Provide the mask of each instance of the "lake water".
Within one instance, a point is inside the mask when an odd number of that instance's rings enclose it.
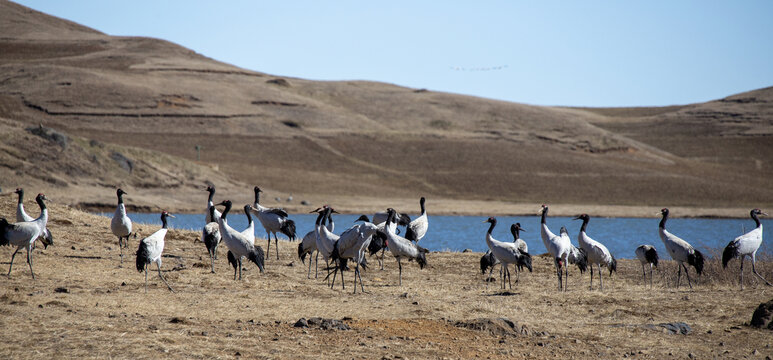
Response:
[[[605,245],[616,258],[635,258],[634,250],[639,244],[653,244],[664,258],[668,258],[657,230],[660,218],[591,218],[587,231],[589,236]],[[482,222],[488,217],[468,216],[429,216],[429,230],[419,244],[433,251],[445,250],[460,251],[468,248],[480,252],[486,252],[485,234],[490,224]],[[670,232],[686,240],[703,252],[707,256],[720,253],[729,241],[754,227],[754,222],[748,217],[744,219],[690,219],[672,218],[668,220],[667,227]],[[494,237],[501,241],[512,241],[512,236],[509,231],[510,225],[518,221],[526,231],[520,234],[521,238],[526,241],[532,254],[539,254],[547,252],[540,238],[540,216],[522,216],[520,217],[497,217],[498,224],[493,233]],[[175,214],[176,218],[169,219],[169,227],[174,228],[200,231],[204,222],[204,214]],[[558,234],[561,226],[566,226],[573,243],[578,246],[577,237],[582,222],[568,217],[549,217],[547,222],[552,232]],[[291,214],[290,218],[296,222],[297,233],[299,238],[312,230],[317,214]],[[773,220],[761,219],[764,228],[763,243],[759,252],[769,254],[773,253],[773,248],[770,244],[772,234]],[[335,233],[339,234],[351,225],[359,215],[343,215],[333,215],[336,226]],[[160,225],[160,214],[140,213],[129,213],[134,222]],[[237,229],[246,229],[247,221],[243,213],[239,211],[239,215],[231,215],[228,219],[230,225]],[[255,227],[257,236],[265,238],[265,232],[258,222]],[[100,215],[112,217],[112,213]],[[265,247],[265,243],[259,244]]]

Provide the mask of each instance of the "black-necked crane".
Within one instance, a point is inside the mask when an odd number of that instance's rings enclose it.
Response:
[[[368,252],[370,256],[374,256],[380,251],[382,255],[376,257],[380,266],[380,270],[384,270],[384,255],[387,247],[386,244],[386,236],[382,237],[374,237],[368,246]],[[385,234],[385,229],[386,221],[378,223],[374,223],[378,227],[381,232]],[[371,222],[366,215],[362,214],[356,221]]]
[[[657,267],[659,258],[657,251],[653,245],[641,245],[636,248],[635,253],[642,266],[643,276],[643,280],[646,285],[646,273],[645,266],[649,264],[650,270],[650,287],[652,287],[653,275],[653,267]]]
[[[244,236],[254,245],[255,241],[254,221],[253,221],[250,213],[256,211],[250,204],[246,204],[243,209],[248,221],[248,226],[240,233]]]
[[[426,234],[428,227],[428,219],[425,207],[425,198],[421,197],[419,202],[421,211],[420,216],[416,218],[409,223],[406,228],[405,238],[409,240],[417,242],[421,240]]]
[[[210,208],[214,207],[213,199],[216,191],[214,183],[207,186],[206,190],[208,193],[208,198],[207,207],[205,213],[205,223],[208,224],[213,222],[217,223],[217,219],[219,219],[221,215],[220,211],[215,208],[214,215],[211,215]]]
[[[678,289],[680,281],[682,268],[684,268],[688,281],[688,285],[692,288],[688,270],[684,262],[694,267],[698,275],[701,275],[704,267],[704,255],[686,241],[672,234],[666,230],[666,222],[668,219],[669,211],[666,207],[661,210],[662,219],[659,224],[659,235],[672,259],[676,261],[678,266],[677,287]]]
[[[40,216],[32,221],[26,221],[13,223],[9,223],[5,218],[0,218],[0,246],[6,245],[17,246],[12,255],[9,268],[8,276],[10,276],[15,256],[20,249],[25,248],[27,252],[27,260],[33,280],[35,278],[33,268],[33,262],[32,251],[35,240],[40,237],[46,227],[48,216],[48,211],[44,201],[48,198],[42,193],[37,195],[36,201],[39,206],[41,211]]]
[[[531,261],[531,256],[527,253],[521,253],[516,244],[509,242],[503,242],[493,239],[492,232],[497,223],[496,218],[491,217],[484,221],[491,224],[485,236],[485,240],[491,252],[501,265],[503,269],[503,277],[501,287],[503,290],[505,287],[504,281],[506,277],[510,288],[512,288],[508,265],[513,263],[515,271],[517,272],[517,264],[527,267],[530,271],[532,270]],[[490,270],[493,271],[493,265]]]
[[[206,224],[202,230],[202,239],[208,251],[211,263],[211,273],[215,273],[214,267],[214,263],[217,258],[217,248],[221,240],[221,236],[218,223],[214,221]],[[209,208],[209,218],[216,219],[220,217],[215,213],[215,208],[214,205]]]
[[[395,211],[395,221],[398,226],[408,226],[411,221],[410,216]],[[373,214],[373,219],[372,223],[376,224],[385,223],[388,217],[388,212],[377,212]],[[400,235],[399,229],[396,229],[396,234]]]
[[[171,292],[175,292],[174,291],[163,275],[161,270],[162,260],[162,255],[165,243],[165,239],[168,229],[167,217],[175,217],[166,211],[162,211],[161,215],[162,227],[151,235],[141,240],[136,254],[136,267],[139,272],[145,272],[145,291],[147,294],[147,284],[148,266],[154,262],[157,266],[159,276],[163,281]]]
[[[354,284],[354,294],[356,290],[357,279],[359,278],[362,292],[364,292],[360,270],[361,265],[365,269],[367,265],[365,258],[365,252],[373,237],[379,236],[383,237],[387,236],[382,232],[380,232],[378,226],[369,222],[362,222],[364,223],[354,225],[342,233],[334,245],[334,249],[331,255],[331,260],[336,261],[338,265],[334,273],[331,288],[333,287],[337,272],[341,272],[342,289],[344,286],[343,271],[347,270],[347,263],[350,259],[355,263]]]
[[[581,249],[583,249],[587,255],[587,260],[591,267],[590,271],[591,277],[590,288],[592,291],[593,270],[592,265],[596,263],[599,276],[599,290],[603,292],[603,277],[601,271],[601,266],[603,265],[608,268],[611,277],[612,272],[615,272],[617,263],[614,257],[604,245],[588,236],[586,232],[587,226],[590,218],[588,214],[582,214],[573,219],[583,221],[578,237],[578,241]]]
[[[318,254],[322,256],[326,263],[326,267],[328,271],[328,275],[325,279],[329,279],[330,271],[330,260],[335,244],[338,240],[339,236],[328,230],[324,225],[325,219],[333,213],[338,213],[331,207],[325,206],[318,211],[319,214],[315,223],[316,239],[316,243]]]
[[[756,258],[756,253],[760,246],[763,240],[763,228],[761,223],[758,218],[758,215],[768,215],[759,209],[754,209],[750,211],[751,218],[756,222],[756,227],[750,231],[736,238],[728,243],[723,252],[722,260],[723,268],[726,268],[729,261],[740,256],[740,286],[743,290],[743,265],[745,257],[748,256],[752,259],[752,272],[769,286],[773,285],[758,273],[755,268]]]
[[[132,233],[132,220],[128,217],[122,196],[128,194],[120,188],[116,190],[117,200],[118,201],[117,206],[112,219],[111,220],[111,230],[114,235],[118,237],[118,243],[120,251],[120,263],[122,264],[124,256],[123,252],[123,248],[128,248],[129,237]]]
[[[427,265],[426,254],[430,251],[396,234],[395,231],[397,226],[395,218],[396,214],[395,209],[388,209],[388,215],[385,227],[387,240],[386,239],[386,244],[390,251],[397,260],[399,269],[399,284],[401,287],[402,271],[401,259],[405,258],[409,260],[416,260],[422,270]]]
[[[24,192],[23,188],[17,188],[14,192],[18,195],[18,199],[16,213],[16,222],[25,222],[34,221],[35,218],[27,214],[24,208],[23,201]],[[45,249],[50,245],[53,245],[53,238],[51,233],[48,228],[45,228],[43,232],[39,238]],[[35,242],[32,246],[35,247]]]
[[[250,261],[257,265],[262,274],[264,271],[264,253],[261,247],[253,244],[249,240],[245,235],[229,226],[227,222],[227,215],[233,206],[231,200],[225,200],[218,205],[226,206],[218,222],[220,233],[223,241],[229,249],[228,254],[229,263],[234,267],[234,280],[236,280],[237,268],[239,275],[239,280],[242,280],[242,258],[246,257]]]
[[[257,217],[266,231],[268,240],[267,249],[267,256],[270,251],[271,234],[274,234],[277,260],[279,259],[277,231],[287,236],[290,241],[296,240],[296,235],[295,222],[288,218],[288,214],[283,209],[263,207],[260,203],[260,192],[263,192],[258,186],[254,186],[254,196],[255,200],[253,206],[253,212]]]
[[[555,235],[548,227],[546,223],[546,219],[549,209],[544,203],[541,207],[541,237],[546,248],[553,259],[557,274],[558,280],[559,290],[566,291],[568,287],[568,268],[570,263],[576,263],[582,272],[584,273],[587,259],[583,251],[573,246],[565,228],[562,226],[560,235]],[[562,266],[565,268],[566,281],[563,281]]]
[[[316,253],[315,260],[310,258],[310,262],[308,266],[307,278],[310,278],[310,269],[313,261],[315,265],[315,279],[318,275],[318,264],[319,252],[317,251],[316,238],[317,236],[316,229],[311,230],[302,239],[298,246],[298,256],[304,264],[306,255],[310,255]],[[328,216],[326,228],[331,232],[334,232],[335,225],[332,216]],[[316,210],[309,212],[312,213],[318,212],[323,208],[317,208]]]

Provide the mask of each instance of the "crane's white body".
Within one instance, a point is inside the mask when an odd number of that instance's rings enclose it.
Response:
[[[401,260],[405,258],[410,260],[415,259],[419,260],[420,268],[424,266],[423,253],[429,252],[425,249],[420,247],[416,244],[400,236],[395,233],[397,226],[393,219],[387,222],[385,229],[387,239],[386,243],[389,250],[396,259],[398,263],[399,271],[399,285],[401,286],[402,271]]]
[[[648,264],[650,270],[650,287],[652,287],[653,277],[652,279],[653,267],[657,265],[658,257],[657,252],[654,246],[645,244],[637,247],[635,253],[642,266],[643,275],[643,279],[646,284],[646,271],[645,269]],[[655,254],[653,256],[647,254]]]
[[[686,241],[671,233],[665,228],[665,224],[668,217],[668,209],[664,208],[661,212],[663,216],[658,228],[659,235],[666,248],[667,251],[671,258],[676,261],[678,265],[677,288],[679,287],[682,267],[684,268],[690,288],[692,289],[691,282],[687,268],[684,264],[686,262],[696,266],[696,270],[700,276],[703,264],[703,258],[702,254]],[[696,258],[700,258],[700,268],[696,264]]]
[[[428,229],[428,218],[427,213],[425,207],[425,199],[423,196],[420,200],[420,204],[421,212],[420,216],[411,221],[407,226],[406,233],[406,238],[413,241],[418,242],[425,236]]]
[[[570,238],[568,236],[557,236],[548,227],[545,220],[548,211],[548,207],[543,205],[542,210],[541,235],[544,244],[554,261],[558,278],[559,290],[563,290],[566,291],[566,284],[562,281],[563,277],[561,271],[561,261],[564,262],[566,276],[568,281],[568,267],[569,255],[572,247]]]
[[[276,251],[276,259],[279,260],[278,241],[277,232],[283,233],[291,240],[295,240],[295,225],[294,221],[289,219],[287,214],[283,209],[263,207],[259,202],[260,197],[258,193],[262,192],[257,185],[254,189],[255,200],[251,210],[258,219],[266,231],[267,235],[267,253],[270,253],[270,248],[271,234],[274,235]]]
[[[23,196],[23,192],[20,187],[17,191],[19,196],[18,199],[16,211],[16,222],[31,222],[37,219],[27,214],[24,208],[23,202],[22,200]],[[52,235],[47,227],[44,227],[39,237],[44,240],[44,245],[49,245],[53,243]]]
[[[136,263],[138,271],[145,271],[145,292],[147,292],[147,277],[148,271],[147,267],[152,263],[156,263],[159,276],[167,286],[170,291],[175,292],[166,280],[161,271],[162,259],[162,255],[165,244],[165,237],[167,233],[167,216],[171,216],[165,211],[161,213],[162,228],[153,233],[140,241],[138,250],[137,251],[137,259]]]
[[[301,244],[299,244],[299,257],[303,262],[303,257],[306,253],[310,255],[310,261],[308,267],[307,278],[310,278],[310,269],[312,264],[311,255],[317,252],[314,260],[315,266],[315,279],[318,275],[318,261],[319,253],[317,250],[317,230],[315,229],[308,232],[302,239]],[[328,222],[326,226],[329,232],[333,232],[335,228],[335,224],[331,217],[328,217]]]
[[[234,280],[236,280],[236,273],[238,268],[239,280],[242,280],[242,259],[246,257],[255,262],[262,274],[263,268],[262,249],[254,245],[254,233],[252,239],[242,231],[237,231],[228,225],[226,215],[230,209],[231,205],[230,201],[226,201],[226,210],[217,221],[222,240],[226,245],[234,259]],[[251,216],[247,213],[248,218]]]
[[[592,291],[593,269],[593,263],[597,266],[599,277],[600,290],[603,290],[603,277],[601,271],[602,264],[606,267],[614,266],[615,260],[609,251],[604,245],[588,236],[585,230],[587,223],[588,215],[582,214],[586,217],[578,237],[578,241],[581,249],[585,251],[589,265],[591,266],[590,270],[591,278],[590,287]]]
[[[355,261],[354,288],[356,294],[356,284],[358,277],[360,280],[361,289],[364,293],[364,289],[359,269],[365,258],[366,250],[371,241],[373,236],[378,230],[377,226],[369,222],[354,225],[342,233],[334,246],[337,248],[340,258]],[[342,273],[341,278],[343,287],[344,282]],[[333,284],[335,279],[335,273],[334,275]]]
[[[43,202],[45,196],[41,194],[35,199],[41,208],[39,217],[31,221],[25,221],[8,224],[3,218],[3,228],[1,233],[0,244],[5,244],[16,247],[11,259],[9,269],[8,276],[10,276],[15,256],[20,249],[25,248],[27,252],[27,262],[30,268],[32,278],[34,278],[32,251],[34,243],[45,231],[48,218],[48,211]]]
[[[728,262],[734,258],[740,257],[740,277],[739,281],[741,289],[743,289],[743,264],[746,256],[750,257],[752,261],[752,273],[762,280],[767,286],[773,286],[771,283],[766,280],[763,276],[756,272],[756,253],[763,241],[763,227],[756,215],[768,215],[757,209],[753,209],[750,213],[751,218],[754,220],[757,226],[749,232],[737,237],[729,243],[724,250],[722,258],[723,267],[727,266]]]
[[[501,265],[506,275],[509,271],[508,266],[510,264],[514,264],[514,268],[517,273],[517,267],[515,266],[523,255],[516,244],[512,242],[504,242],[494,239],[490,232],[487,232],[485,239],[488,246],[495,258]],[[493,269],[492,265],[489,277]],[[504,288],[504,282],[502,282],[502,288]]]

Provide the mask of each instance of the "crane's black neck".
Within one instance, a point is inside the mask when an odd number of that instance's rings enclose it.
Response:
[[[497,223],[497,220],[495,219],[490,220],[491,224],[487,232],[490,236],[492,232]]]
[[[761,224],[757,216],[757,214],[755,210],[752,210],[750,213],[751,218],[755,221],[757,229],[758,228],[762,225]]]
[[[420,204],[421,212],[422,215],[426,212],[425,207],[425,199],[423,196],[420,200]]]
[[[583,222],[581,226],[580,232],[585,232],[587,227],[587,225],[589,221],[589,217],[583,217],[582,220]]]
[[[252,223],[252,220],[251,215],[249,209],[250,209],[249,205],[245,205],[244,210],[244,211],[246,215],[248,220],[248,225],[249,227]]]
[[[254,196],[255,200],[254,202],[255,204],[259,204],[260,190],[256,187],[254,190]]]
[[[119,205],[124,203],[123,200],[123,193],[119,191],[117,194],[118,203]]]
[[[23,202],[24,191],[21,189],[19,189],[18,194],[18,204],[22,204]]]
[[[546,224],[546,218],[548,211],[548,207],[544,207],[543,212],[542,210],[541,221],[542,224]]]
[[[519,239],[519,231],[520,231],[518,227],[514,224],[511,227],[511,232],[514,238],[514,241],[518,239]]]
[[[162,225],[162,229],[166,229],[168,228],[167,219],[167,215],[166,213],[162,213],[161,216]]]
[[[209,213],[211,221],[215,222],[216,217],[215,216],[215,208],[214,206],[210,206],[209,209]]]
[[[228,213],[231,210],[232,204],[230,201],[228,201],[224,203],[225,208],[221,215],[221,219],[225,221]]]
[[[213,200],[215,193],[215,189],[214,187],[210,187],[208,190],[209,193],[208,198],[208,202],[213,202]]]
[[[326,210],[320,210],[318,214],[318,216],[315,223],[317,227],[318,227],[323,220],[323,219],[326,215]]]
[[[666,211],[662,213],[662,218],[659,224],[659,228],[665,229],[666,225],[666,222],[668,219],[669,212],[667,211]]]
[[[46,210],[46,205],[44,202],[43,197],[42,195],[38,195],[36,198],[36,201],[39,206],[41,211]]]
[[[331,212],[327,214],[327,220],[328,226],[332,226],[332,225],[334,222],[332,218],[332,212]]]

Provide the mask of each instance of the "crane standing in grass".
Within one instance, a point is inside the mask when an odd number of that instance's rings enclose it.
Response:
[[[590,288],[592,291],[593,270],[592,265],[596,263],[599,276],[599,290],[603,292],[603,277],[601,271],[601,265],[606,266],[609,270],[611,276],[612,272],[616,271],[616,267],[617,263],[614,257],[604,245],[588,236],[586,233],[586,229],[589,221],[589,214],[581,214],[573,220],[581,220],[583,221],[578,238],[579,245],[584,250],[587,255],[588,262],[591,266],[590,273]]]
[[[669,211],[666,207],[661,210],[662,219],[659,224],[659,234],[669,254],[678,264],[677,289],[679,286],[682,268],[684,268],[690,288],[692,288],[688,270],[684,262],[694,267],[698,275],[701,275],[704,267],[704,255],[686,241],[672,234],[666,230],[666,224],[669,215]]]
[[[399,273],[399,284],[401,287],[402,271],[401,259],[406,258],[410,261],[412,260],[416,260],[422,270],[425,267],[427,263],[425,254],[430,251],[396,234],[395,232],[397,225],[395,218],[396,214],[395,209],[388,209],[388,216],[385,227],[387,240],[385,242],[390,251],[396,259],[398,263]]]
[[[726,268],[730,260],[739,257],[741,258],[740,265],[740,287],[743,291],[743,265],[745,257],[750,256],[752,263],[752,272],[769,286],[773,285],[758,273],[755,268],[756,258],[756,253],[760,246],[763,240],[763,228],[761,223],[758,218],[758,215],[768,215],[759,209],[754,209],[750,211],[751,218],[756,222],[756,227],[752,230],[736,238],[728,243],[723,252],[722,260],[723,268]]]
[[[267,256],[270,252],[270,248],[271,234],[274,234],[276,251],[276,259],[279,259],[277,232],[281,232],[288,237],[291,242],[296,239],[296,233],[295,222],[288,218],[288,213],[281,209],[264,207],[260,203],[260,192],[263,192],[258,186],[254,186],[254,197],[253,212],[266,230],[268,243],[267,246]]]
[[[643,280],[646,285],[646,276],[645,265],[649,265],[650,269],[650,287],[652,287],[652,283],[653,267],[657,267],[659,258],[658,254],[654,246],[650,245],[641,245],[636,248],[635,253],[642,266],[643,276]]]
[[[24,192],[23,188],[18,188],[14,191],[18,196],[17,208],[16,211],[16,222],[29,222],[36,220],[32,216],[28,215],[24,209],[23,200]],[[51,233],[48,228],[45,228],[43,232],[39,237],[41,242],[45,250],[49,245],[53,245],[53,238]],[[33,248],[35,247],[35,243],[33,243]]]
[[[136,267],[139,272],[145,272],[145,291],[147,294],[147,279],[148,271],[147,267],[152,263],[156,263],[159,276],[167,286],[170,291],[174,291],[163,275],[160,268],[163,262],[161,258],[165,243],[165,236],[168,230],[167,217],[175,218],[165,210],[161,214],[162,228],[140,241],[136,256]]]
[[[261,247],[253,244],[249,240],[245,235],[229,226],[226,219],[228,213],[232,207],[232,202],[229,200],[225,200],[217,205],[226,206],[218,221],[220,233],[222,238],[229,250],[228,255],[228,260],[234,267],[234,280],[236,280],[237,268],[239,275],[239,280],[242,280],[242,258],[246,257],[250,261],[254,262],[258,267],[262,274],[264,271],[264,253]]]
[[[128,194],[120,188],[116,192],[118,201],[116,210],[111,221],[111,230],[114,235],[118,237],[118,243],[120,251],[120,263],[122,264],[124,255],[123,252],[123,248],[128,248],[129,237],[132,233],[132,220],[128,217],[123,200],[123,196]]]
[[[407,225],[406,229],[405,238],[409,240],[413,241],[417,243],[425,236],[428,228],[428,218],[427,213],[425,207],[425,198],[421,196],[420,201],[420,207],[421,211],[420,216],[416,218]]]
[[[507,278],[510,288],[512,288],[508,266],[509,264],[513,264],[517,273],[517,265],[520,264],[527,267],[531,272],[531,256],[527,253],[523,253],[518,249],[517,244],[508,242],[503,242],[493,239],[492,232],[498,221],[493,216],[484,221],[491,224],[486,234],[485,240],[491,252],[500,263],[503,270],[503,277],[501,287],[503,290],[505,287],[504,279]],[[490,270],[493,271],[493,265]]]
[[[35,240],[43,234],[48,218],[48,211],[44,201],[48,198],[42,193],[37,195],[36,201],[40,208],[41,212],[38,218],[32,221],[28,221],[13,223],[8,223],[5,218],[0,218],[0,246],[9,245],[17,247],[11,257],[8,276],[10,276],[15,256],[20,249],[26,248],[27,254],[27,260],[33,280],[35,278],[33,268],[33,262],[32,251]]]

